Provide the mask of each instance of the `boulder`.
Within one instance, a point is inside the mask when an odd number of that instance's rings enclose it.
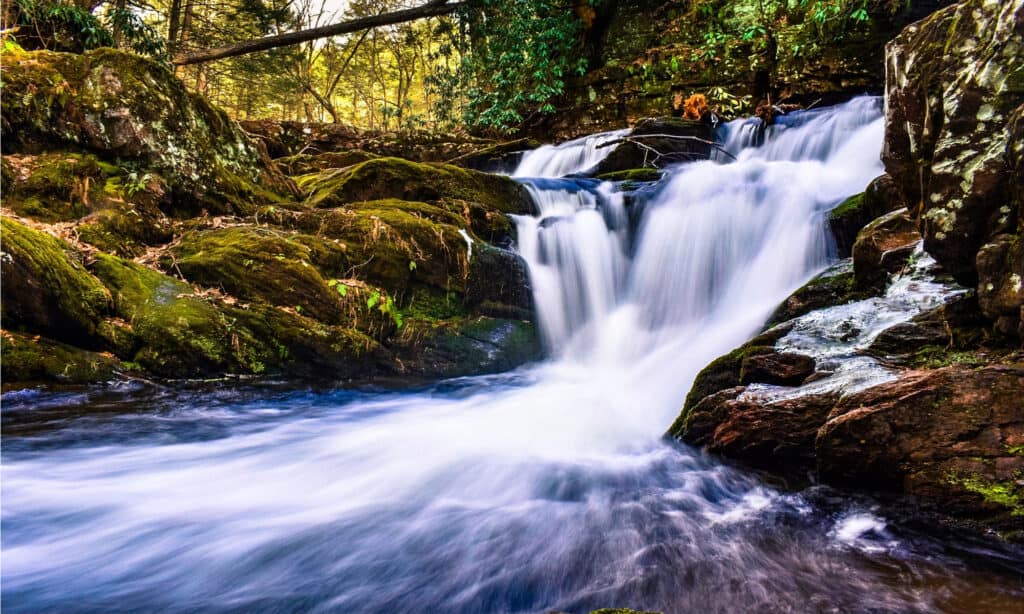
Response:
[[[921,238],[916,225],[905,208],[887,214],[875,220],[861,230],[852,249],[855,281],[857,289],[868,289],[884,287],[890,275],[902,269],[917,246]]]
[[[38,333],[86,348],[98,348],[97,323],[109,312],[111,298],[104,286],[85,268],[83,255],[63,241],[4,216],[0,221],[2,229],[2,252],[0,258],[4,295],[1,307],[4,328],[11,330]]]
[[[469,309],[485,315],[522,320],[530,320],[533,310],[533,301],[527,266],[522,257],[512,251],[494,247],[481,243],[476,243],[470,259],[465,299]]]
[[[740,379],[741,384],[762,383],[785,386],[797,386],[815,371],[815,360],[811,357],[795,353],[781,352],[772,351],[763,353],[748,353],[741,362]]]
[[[1011,195],[1021,178],[1010,158],[1021,148],[1019,136],[1015,137],[1011,117],[1024,100],[1024,57],[1020,42],[1024,36],[1024,1],[994,2],[990,0],[966,0],[941,10],[910,26],[886,46],[886,132],[883,155],[884,165],[902,192],[906,204],[924,211],[920,221],[926,250],[963,285],[977,284],[976,254],[995,235],[1018,231],[1019,210],[1010,206]]]
[[[1024,369],[1019,361],[976,369],[958,366],[920,372],[909,372],[896,381],[871,388],[839,401],[818,433],[815,449],[819,474],[829,481],[866,485],[873,489],[890,488],[916,496],[919,500],[942,508],[945,512],[983,521],[986,525],[1004,531],[1024,531],[1024,398]]]
[[[524,187],[508,177],[477,172],[449,165],[417,163],[397,158],[377,158],[339,171],[326,173],[310,187],[310,195],[307,200],[310,205],[322,208],[333,208],[355,202],[388,199],[431,202],[446,199],[456,199],[481,205],[492,211],[504,213],[527,214],[533,210],[533,203]]]
[[[508,370],[542,357],[542,349],[538,332],[533,324],[519,320],[481,316],[474,316],[437,322],[425,321],[409,321],[407,330],[395,340],[393,348],[401,358],[400,373],[436,377],[448,377],[494,373]]]
[[[622,142],[613,145],[610,153],[592,169],[588,170],[588,174],[600,176],[635,169],[648,168],[659,168],[669,164],[692,160],[710,158],[713,137],[711,125],[705,122],[672,118],[650,118],[639,120]]]
[[[132,160],[141,175],[151,171],[166,181],[167,199],[163,207],[179,216],[203,211],[245,213],[258,204],[297,196],[294,184],[280,173],[257,143],[249,139],[225,113],[190,91],[165,66],[138,56],[110,49],[98,49],[81,54],[45,52],[4,52],[4,103],[2,113],[3,153],[35,153],[51,149],[74,150],[93,154],[109,162],[115,159]]]
[[[895,183],[890,175],[884,174],[871,182],[863,193],[850,197],[831,211],[828,217],[829,227],[835,241],[838,255],[842,258],[851,257],[853,246],[860,230],[872,221],[891,211],[906,207]]]
[[[115,380],[128,369],[114,357],[106,353],[93,352],[61,343],[39,336],[0,330],[0,340],[3,359],[0,363],[0,376],[6,384],[16,382],[24,384],[54,382],[65,384],[83,384]]]

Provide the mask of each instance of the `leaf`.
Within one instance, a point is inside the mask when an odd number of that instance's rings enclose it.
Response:
[[[417,267],[416,262],[414,261],[410,261],[409,264],[409,270],[411,271],[415,271]]]
[[[366,304],[368,309],[373,309],[378,303],[380,299],[380,292],[373,292],[367,300]]]

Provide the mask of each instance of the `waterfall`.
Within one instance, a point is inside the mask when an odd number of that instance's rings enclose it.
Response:
[[[216,384],[196,389],[134,385],[125,390],[25,391],[4,396],[3,484],[3,604],[5,612],[228,612],[586,612],[606,606],[674,612],[797,611],[943,611],[986,595],[990,611],[1014,611],[1020,600],[1020,577],[965,565],[948,543],[919,542],[891,530],[872,502],[773,489],[755,475],[662,439],[698,370],[755,333],[774,306],[827,262],[829,246],[823,216],[839,199],[861,190],[878,172],[882,122],[878,99],[860,99],[836,108],[791,114],[761,135],[742,120],[722,127],[721,139],[737,156],[730,163],[700,162],[671,167],[664,182],[626,194],[621,184],[553,177],[585,170],[606,154],[606,134],[534,151],[516,171],[537,202],[537,215],[518,218],[519,248],[529,265],[541,327],[553,359],[515,372],[453,380],[414,390],[249,388]],[[788,344],[845,354],[809,320],[795,327]],[[906,316],[859,305],[886,322]],[[925,300],[897,287],[893,296],[911,304]]]
[[[878,153],[883,131],[880,98],[863,97],[834,108],[792,113],[767,130],[759,147],[749,120],[738,120],[722,127],[723,145],[735,155],[734,162],[706,161],[670,167],[662,186],[653,195],[631,199],[639,214],[629,216],[622,193],[611,183],[577,179],[531,180],[523,178],[529,171],[574,168],[570,161],[586,156],[590,165],[601,150],[582,155],[580,149],[618,134],[597,136],[533,152],[515,172],[526,183],[537,205],[538,215],[517,218],[520,251],[529,266],[543,339],[556,358],[578,361],[631,362],[668,349],[691,353],[695,344],[719,345],[722,352],[746,339],[788,293],[828,263],[830,243],[825,224],[825,213],[844,198],[863,189],[882,169]]]
[[[628,130],[620,130],[582,137],[557,145],[546,145],[526,153],[514,173],[513,177],[561,177],[587,171],[607,156],[611,148],[600,146],[628,133]]]

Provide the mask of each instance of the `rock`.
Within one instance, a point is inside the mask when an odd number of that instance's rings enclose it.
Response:
[[[856,287],[852,260],[847,259],[830,267],[790,295],[773,313],[769,318],[766,327],[771,327],[808,313],[815,310],[848,303],[866,298],[874,293],[870,290],[861,290]]]
[[[156,245],[170,241],[173,233],[170,221],[159,207],[167,193],[163,180],[155,175],[142,175],[102,161],[93,155],[70,152],[56,152],[37,155],[11,154],[4,156],[4,165],[11,170],[4,186],[4,205],[19,214],[41,222],[76,222],[74,232],[80,240],[107,251],[127,256],[138,256],[148,245]]]
[[[514,252],[479,243],[474,245],[473,255],[470,259],[465,299],[469,309],[482,314],[502,318],[509,318],[521,320],[530,320],[533,312],[533,301],[527,266],[524,260]]]
[[[838,255],[843,258],[851,256],[853,246],[861,229],[872,221],[889,212],[906,207],[896,185],[889,175],[884,174],[871,182],[862,194],[852,196],[831,211],[828,218],[829,227],[835,240]]]
[[[886,131],[883,158],[887,170],[904,194],[904,201],[913,206],[920,202],[924,212],[921,221],[926,250],[959,282],[972,287],[979,280],[975,264],[977,251],[995,235],[1016,231],[1018,213],[1008,205],[1013,185],[1021,180],[1011,160],[1013,147],[1020,149],[1019,138],[1014,146],[1010,117],[1024,100],[1024,57],[1020,42],[1024,35],[1024,1],[994,2],[987,0],[964,0],[910,26],[886,47],[887,84]]]
[[[846,398],[837,405],[818,434],[815,449],[819,474],[828,480],[904,491],[949,513],[979,520],[999,530],[1024,530],[1024,417],[1024,369],[1019,361],[1015,365],[997,365],[974,369],[957,366],[922,372],[910,372],[894,382],[877,386]]]
[[[299,154],[275,159],[274,162],[287,174],[292,176],[318,173],[328,169],[345,168],[380,156],[359,150],[347,150],[315,154]]]
[[[250,140],[225,113],[191,92],[165,66],[138,56],[109,49],[99,49],[80,54],[57,53],[45,51],[4,53],[3,153],[35,153],[53,148],[91,153],[106,161],[133,160],[141,174],[152,171],[166,181],[167,195],[164,209],[176,215],[187,215],[205,209],[211,212],[246,213],[258,204],[296,196],[295,186],[279,172],[258,144]]]
[[[476,375],[505,371],[541,358],[542,352],[539,336],[534,325],[528,322],[482,316],[439,322],[410,321],[410,329],[396,340],[395,349],[402,358],[401,367],[403,373],[441,377]]]
[[[0,330],[3,360],[0,364],[0,375],[6,387],[12,384],[27,385],[42,383],[81,384],[110,381],[117,378],[126,369],[117,359],[107,354],[87,351],[37,336]]]
[[[704,122],[671,118],[650,118],[639,121],[625,138],[632,139],[612,146],[612,151],[587,174],[598,176],[649,167],[656,168],[682,161],[706,159],[710,156],[711,148],[709,144],[713,138],[711,126]]]
[[[903,268],[921,239],[915,224],[905,208],[887,214],[873,221],[860,232],[853,247],[854,274],[856,286],[860,289],[866,289],[883,287],[891,274]]]
[[[1003,335],[1024,340],[1024,242],[1023,235],[1002,234],[992,238],[990,242],[980,248],[976,257],[976,268],[979,276],[978,297],[982,312],[995,323],[995,330]]]
[[[599,175],[595,178],[605,181],[657,182],[663,177],[663,172],[654,168],[636,168],[619,171],[610,172]]]
[[[86,348],[98,348],[97,324],[110,310],[110,295],[101,283],[89,273],[83,263],[83,256],[61,240],[4,216],[0,222],[2,229],[2,253],[0,259],[4,291],[1,308],[4,328],[10,330],[39,333]]]
[[[499,173],[512,173],[517,167],[525,152],[539,147],[543,144],[535,139],[527,138],[491,145],[482,149],[448,160],[447,163],[469,169],[486,172]]]
[[[338,324],[348,321],[339,294],[331,289],[312,261],[319,258],[332,266],[333,272],[340,276],[346,261],[339,246],[311,237],[252,227],[235,227],[186,234],[174,249],[168,267],[189,280],[203,286],[220,289],[240,299],[260,301],[273,305],[294,308],[328,324]]]
[[[481,205],[494,212],[524,214],[532,212],[534,206],[525,188],[508,177],[487,174],[447,165],[435,165],[412,162],[397,158],[379,158],[364,162],[350,168],[326,174],[310,186],[309,205],[322,208],[333,208],[356,202],[389,199],[430,202],[445,199],[455,199]]]
[[[897,324],[881,332],[871,343],[867,350],[869,354],[889,358],[912,355],[921,356],[934,353],[946,353],[975,347],[983,338],[985,321],[978,306],[977,298],[972,293],[955,297],[950,302],[916,316],[908,322]]]
[[[786,386],[797,386],[815,371],[815,360],[809,356],[793,353],[772,352],[763,353],[748,353],[743,359],[741,364],[740,379],[741,384],[762,383]]]

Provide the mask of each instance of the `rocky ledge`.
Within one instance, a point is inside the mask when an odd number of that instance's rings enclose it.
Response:
[[[775,472],[794,472],[828,482],[912,496],[918,506],[938,519],[997,533],[1007,539],[1024,542],[1024,316],[1024,251],[1023,133],[1024,91],[1024,2],[968,0],[942,10],[909,27],[886,48],[887,96],[884,160],[887,174],[833,212],[830,222],[841,250],[853,255],[810,282],[781,304],[764,333],[707,366],[697,377],[670,436]]]
[[[524,262],[507,249],[515,229],[507,215],[529,213],[533,205],[525,189],[510,179],[449,165],[421,163],[357,151],[335,151],[274,162],[264,147],[202,98],[189,93],[162,65],[107,49],[80,54],[4,51],[2,270],[5,293],[2,306],[3,386],[40,382],[85,383],[123,377],[198,378],[269,375],[337,380],[395,374],[449,376],[505,370],[536,358],[540,353]]]

